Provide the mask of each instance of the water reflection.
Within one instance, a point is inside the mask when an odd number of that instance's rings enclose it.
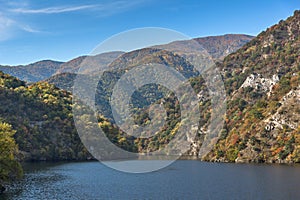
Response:
[[[269,165],[207,163],[196,161],[187,161],[181,160],[164,169],[152,173],[144,174],[131,174],[115,171],[97,162],[75,163],[33,163],[25,166],[26,172],[24,179],[10,188],[6,194],[1,196],[0,199],[300,199],[300,165]],[[148,165],[150,161],[139,161],[141,164]],[[125,161],[124,165],[129,161]]]

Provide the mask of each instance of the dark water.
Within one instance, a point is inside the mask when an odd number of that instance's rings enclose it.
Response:
[[[8,192],[3,196],[0,199],[110,199],[239,199],[284,199],[300,199],[300,166],[274,165],[234,164],[208,163],[196,161],[178,161],[170,166],[159,171],[146,174],[129,174],[120,172],[110,169],[103,165],[97,162],[76,163],[36,164],[30,164],[26,166],[28,170],[23,181],[10,188]],[[138,161],[149,165],[149,161]]]

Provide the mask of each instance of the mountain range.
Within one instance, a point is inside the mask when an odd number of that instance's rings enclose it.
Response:
[[[110,70],[102,76],[97,88],[96,101],[97,105],[99,126],[106,130],[110,140],[120,147],[133,152],[149,152],[157,150],[165,145],[170,141],[180,125],[180,111],[177,97],[165,89],[152,85],[142,88],[134,94],[137,100],[132,102],[135,113],[135,123],[142,125],[149,123],[150,118],[147,114],[147,106],[152,103],[163,103],[167,113],[167,122],[154,138],[147,139],[135,138],[127,135],[118,128],[112,118],[109,102],[113,86],[126,71],[138,65],[150,62],[160,63],[170,66],[183,74],[190,82],[197,95],[202,99],[199,105],[201,115],[197,137],[191,141],[191,149],[185,154],[205,161],[238,162],[293,163],[300,162],[300,109],[299,105],[300,93],[300,11],[295,11],[294,15],[267,29],[254,38],[246,35],[229,35],[194,39],[205,47],[215,61],[218,69],[221,73],[227,95],[226,100],[227,110],[224,116],[225,124],[219,135],[219,139],[209,154],[199,157],[199,151],[204,139],[208,136],[207,128],[211,112],[211,103],[203,77],[195,71],[192,65],[179,55],[152,47],[146,48],[125,53],[121,52],[110,52],[107,56],[122,55],[110,65]],[[20,153],[19,157],[34,160],[90,159],[91,157],[80,141],[74,126],[72,111],[72,86],[81,62],[88,57],[78,57],[66,63],[51,61],[43,61],[26,66],[1,66],[0,92],[0,117],[17,131],[14,138],[19,147]],[[180,46],[185,41],[177,41],[166,45],[170,48]],[[28,85],[25,81],[33,83]]]
[[[67,62],[62,62],[47,60],[41,61],[27,65],[13,66],[0,66],[0,71],[9,74],[29,83],[41,81],[49,78],[56,75],[64,73],[75,73],[78,71],[80,64],[87,56],[81,56],[71,60]],[[194,39],[207,50],[213,58],[217,60],[221,60],[226,55],[235,51],[251,40],[253,36],[244,35],[236,34],[230,34],[226,35],[220,36],[214,36]],[[107,54],[108,59],[112,55],[117,54],[121,54],[125,52],[113,52]],[[167,45],[180,45],[180,41],[174,42]]]

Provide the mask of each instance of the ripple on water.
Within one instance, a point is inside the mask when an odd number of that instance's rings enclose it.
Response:
[[[0,198],[1,199],[23,199],[27,200],[36,199],[49,199],[53,200],[58,199],[70,199],[74,200],[79,199],[180,199],[300,199],[300,169],[299,165],[290,166],[278,165],[227,164],[215,163],[205,163],[197,161],[178,161],[166,168],[153,173],[141,174],[131,174],[119,172],[106,167],[97,162],[77,163],[68,163],[41,167],[27,172],[23,180],[11,186],[6,194]]]

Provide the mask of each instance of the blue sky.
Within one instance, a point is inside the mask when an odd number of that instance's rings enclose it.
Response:
[[[220,35],[228,33],[239,33],[255,35],[281,20],[293,14],[293,10],[300,9],[300,0],[254,0],[250,1],[240,0],[122,0],[111,1],[105,0],[71,0],[67,1],[51,0],[44,1],[40,0],[0,0],[0,64],[8,65],[26,64],[45,59],[65,61],[81,55],[89,54],[99,43],[113,35],[130,29],[146,27],[161,27],[175,30],[192,37],[199,37],[211,35]]]

